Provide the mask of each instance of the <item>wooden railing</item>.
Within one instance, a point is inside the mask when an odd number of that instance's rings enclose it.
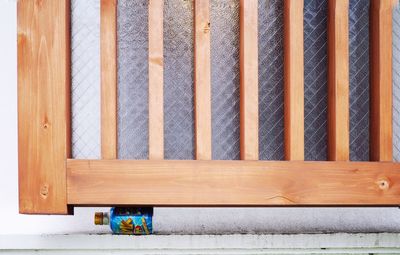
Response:
[[[209,0],[194,0],[195,33],[194,37],[195,143],[195,160],[170,161],[164,160],[163,107],[163,0],[149,0],[149,89],[149,160],[117,160],[117,0],[101,0],[101,160],[84,160],[70,159],[70,84],[69,21],[70,13],[68,0],[41,1],[19,0],[18,5],[18,37],[19,159],[20,213],[66,214],[74,206],[109,205],[192,206],[308,206],[333,205],[342,206],[357,205],[392,206],[400,204],[400,164],[392,162],[392,114],[391,11],[395,0],[371,0],[371,92],[370,158],[372,162],[349,162],[349,39],[348,18],[349,0],[329,0],[328,15],[328,158],[327,162],[304,162],[304,77],[303,0],[284,0],[284,133],[285,161],[260,161],[258,134],[258,0],[240,0],[240,161],[221,161],[211,160],[212,143],[211,138],[210,19]]]

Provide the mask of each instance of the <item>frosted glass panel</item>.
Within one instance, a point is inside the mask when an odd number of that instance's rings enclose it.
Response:
[[[71,121],[72,127],[72,132],[71,136],[72,142],[72,157],[78,159],[96,159],[100,158],[100,0],[71,0],[71,7],[71,74],[72,78],[71,83],[71,103],[72,117]]]
[[[283,0],[260,0],[259,3],[259,88],[259,158],[262,160],[282,160],[284,157],[284,109],[283,105],[284,101],[283,86]]]
[[[304,69],[305,73],[304,90],[305,96],[304,100],[305,132],[305,160],[327,160],[327,67],[327,0],[305,0],[304,15]]]
[[[349,40],[350,62],[350,159],[354,161],[369,161],[369,0],[350,0],[349,19]]]
[[[194,47],[193,8],[193,0],[169,0],[165,1],[164,12],[164,147],[165,151],[164,154],[166,159],[194,159],[194,92],[193,88],[194,82]]]
[[[119,0],[117,8],[118,10],[117,18],[118,26],[117,30],[118,44],[118,157],[121,159],[148,159],[148,0]]]
[[[211,29],[211,82],[212,104],[212,158],[216,160],[232,160],[240,158],[240,121],[239,88],[240,84],[239,69],[239,0],[211,0],[211,11],[210,15]]]

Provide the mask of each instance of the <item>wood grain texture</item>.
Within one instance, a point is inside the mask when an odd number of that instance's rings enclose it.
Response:
[[[304,0],[285,0],[284,3],[284,122],[285,156],[285,160],[304,160],[304,41],[303,16]]]
[[[101,57],[101,153],[103,159],[117,159],[117,30],[117,0],[101,0],[101,14],[100,27],[101,33],[100,37]]]
[[[209,0],[204,0],[200,1],[194,1],[195,17],[195,79],[195,127],[196,159],[201,160],[210,160],[212,156],[211,106],[211,96],[210,49],[210,5]]]
[[[258,0],[241,0],[240,3],[240,150],[241,160],[259,160],[259,142],[258,138],[259,128],[258,91]]]
[[[149,0],[149,24],[148,22],[149,30],[149,159],[156,160],[164,159],[164,100],[163,89],[164,83],[163,77],[164,67],[163,44],[163,18],[164,0]]]
[[[348,161],[350,156],[349,147],[350,126],[349,121],[349,53],[349,0],[329,0],[328,7],[328,159],[334,161]]]
[[[375,161],[392,161],[392,71],[392,9],[394,2],[393,0],[371,0],[370,49],[370,55],[371,59],[370,63],[370,95],[370,160]]]
[[[292,206],[315,205],[400,205],[400,164],[395,163],[361,162],[340,162],[268,161],[133,161],[112,160],[106,161],[69,160],[67,164],[68,194],[68,203],[76,205],[116,205],[187,206],[265,206],[288,205]]]
[[[36,214],[67,214],[66,169],[66,158],[70,156],[70,28],[69,24],[70,12],[70,4],[68,0],[46,1],[19,0],[17,4],[18,22],[18,147],[19,159],[19,213]]]

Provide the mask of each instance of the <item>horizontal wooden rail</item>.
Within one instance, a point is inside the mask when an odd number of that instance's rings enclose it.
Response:
[[[79,205],[120,205],[187,206],[265,206],[288,205],[294,206],[311,205],[400,205],[400,164],[385,162],[330,162],[250,161],[135,161],[113,160],[67,160],[67,182],[68,204]]]

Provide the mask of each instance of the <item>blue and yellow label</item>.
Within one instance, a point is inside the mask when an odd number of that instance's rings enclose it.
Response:
[[[131,208],[117,207],[111,209],[110,214],[110,226],[113,232],[117,234],[127,234],[144,235],[148,235],[152,233],[152,222],[153,208]]]

